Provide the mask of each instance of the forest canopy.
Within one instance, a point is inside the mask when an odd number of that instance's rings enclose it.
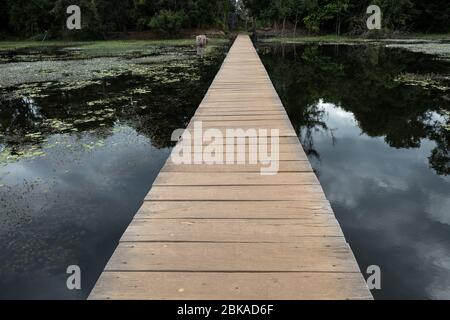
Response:
[[[100,37],[109,32],[118,32],[134,30],[152,30],[173,33],[183,28],[210,28],[225,29],[229,15],[235,8],[235,1],[231,0],[0,0],[0,27],[1,33],[20,36],[32,36],[47,33],[57,36],[61,36],[67,33],[66,24],[67,15],[66,10],[69,5],[78,5],[81,10],[82,30],[80,36]]]
[[[396,31],[407,32],[438,33],[450,32],[450,4],[448,0],[319,0],[243,0],[243,4],[255,23],[260,27],[270,27],[284,31],[288,25],[292,28],[301,28],[311,32],[342,33],[361,34],[367,31],[366,23],[367,17],[367,8],[371,5],[377,5],[381,8],[383,31],[388,32]]]
[[[448,0],[275,0],[0,0],[0,35],[25,38],[34,37],[40,38],[44,34],[56,38],[72,35],[66,28],[67,6],[78,5],[82,13],[82,30],[76,33],[79,38],[101,38],[110,32],[142,31],[147,30],[170,34],[175,34],[182,29],[204,29],[211,28],[227,30],[230,24],[230,16],[240,23],[239,27],[248,29],[253,26],[260,28],[268,28],[282,34],[288,31],[314,33],[359,34],[366,33],[367,6],[374,4],[381,8],[383,31],[388,32],[398,31],[403,32],[440,33],[450,32],[450,6]]]

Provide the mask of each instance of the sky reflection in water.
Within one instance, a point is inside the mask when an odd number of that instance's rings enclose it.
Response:
[[[372,264],[381,266],[382,272],[382,292],[373,294],[381,298],[433,298],[446,299],[450,298],[450,182],[449,178],[436,175],[429,167],[427,159],[435,144],[423,139],[421,149],[406,150],[390,148],[382,138],[371,138],[361,132],[352,114],[333,105],[320,103],[327,116],[326,124],[330,128],[334,128],[334,144],[329,134],[320,131],[314,134],[315,146],[322,158],[313,162],[313,167],[317,170],[327,196],[331,203],[363,270]]]
[[[288,46],[284,48],[261,46],[263,60],[285,106],[347,238],[363,272],[371,265],[380,265],[382,274],[382,291],[372,291],[376,299],[450,299],[450,178],[445,170],[449,166],[448,159],[449,132],[444,129],[448,116],[449,104],[445,102],[446,92],[392,82],[402,71],[425,73],[437,70],[440,63],[440,74],[450,74],[448,64],[435,61],[429,56],[405,52],[366,47],[328,46]],[[436,161],[430,159],[435,149],[445,156]]]

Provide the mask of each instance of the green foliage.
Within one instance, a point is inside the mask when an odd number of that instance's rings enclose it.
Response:
[[[133,26],[133,22],[136,18],[136,5],[134,0],[95,0],[95,4],[97,11],[99,15],[100,22],[104,31],[125,31]]]
[[[334,15],[328,3],[327,5],[321,6],[317,6],[313,7],[308,10],[308,14],[303,20],[304,23],[306,27],[309,31],[315,32],[319,32],[323,23],[333,18]]]
[[[381,9],[383,16],[383,26],[389,30],[402,29],[408,27],[413,21],[415,14],[413,0],[398,0],[394,1],[390,0],[373,0],[373,4],[378,5]]]
[[[448,0],[427,0],[429,1],[417,2],[416,0],[415,6],[416,14],[416,18],[413,24],[416,30],[421,30],[424,32],[450,32],[450,6]]]
[[[42,35],[48,31],[53,38],[68,37],[77,39],[96,38],[102,38],[109,32],[151,29],[172,33],[176,33],[181,28],[212,28],[219,27],[225,30],[227,23],[228,15],[235,10],[235,0],[229,0],[91,0],[0,0],[0,36],[7,33],[11,35],[26,37],[34,37]],[[81,9],[82,31],[68,31],[66,27],[67,14],[66,10],[69,5],[78,5]]]
[[[31,34],[39,33],[49,28],[52,19],[50,12],[53,6],[54,1],[48,0],[31,1],[25,0],[7,0],[6,2],[10,27],[15,32],[23,32]]]
[[[366,10],[368,6],[374,4],[380,6],[383,16],[382,24],[384,29],[379,32],[383,34],[392,31],[439,32],[450,32],[450,7],[447,0],[319,0],[243,0],[253,20],[268,21],[267,25],[273,26],[276,30],[278,24],[287,22],[296,27],[300,21],[302,27],[315,33],[332,31],[339,35],[342,31],[350,33],[364,33],[368,31],[365,22],[367,18]]]
[[[0,0],[0,37],[7,34],[25,37],[33,36],[37,39],[48,31],[50,37],[66,36],[77,38],[102,38],[109,32],[121,32],[131,30],[144,30],[148,29],[174,33],[178,32],[181,28],[219,28],[226,31],[230,13],[238,12],[241,16],[242,21],[261,27],[272,27],[276,30],[299,29],[305,29],[315,33],[337,33],[362,34],[368,31],[365,22],[367,18],[366,9],[371,4],[379,5],[383,15],[381,34],[396,31],[428,32],[439,33],[450,32],[450,7],[447,0],[274,0],[104,0]],[[66,9],[68,5],[80,5],[82,13],[82,31],[70,32],[64,27],[67,18]]]
[[[155,29],[173,34],[179,31],[182,27],[186,17],[183,11],[161,10],[158,14],[151,19],[149,25],[150,28]]]

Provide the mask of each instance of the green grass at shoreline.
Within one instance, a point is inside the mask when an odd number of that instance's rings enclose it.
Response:
[[[183,38],[181,39],[141,40],[114,40],[92,41],[11,41],[0,41],[0,50],[15,50],[29,48],[40,48],[44,47],[55,48],[81,48],[87,51],[106,51],[104,50],[112,51],[135,50],[143,49],[149,46],[186,46],[195,45],[195,38]],[[219,38],[210,38],[210,45],[217,45],[229,43],[229,39]]]
[[[323,35],[299,36],[293,37],[261,37],[260,41],[264,42],[279,43],[307,43],[324,42],[343,43],[366,42],[388,41],[391,40],[419,40],[442,41],[446,40],[450,41],[450,34],[412,34],[399,37],[395,37],[371,38],[367,38],[355,36],[351,36]]]
[[[112,53],[116,52],[136,50],[137,51],[153,46],[191,46],[195,45],[195,37],[190,38],[168,39],[142,40],[113,40],[91,41],[18,41],[0,41],[0,51],[40,48],[80,48],[84,51],[95,54],[97,52],[103,52],[107,51]],[[413,34],[400,37],[392,37],[376,39],[374,38],[366,38],[355,36],[339,36],[331,34],[332,35],[321,35],[301,36],[291,37],[287,36],[261,37],[260,41],[264,42],[281,43],[303,43],[326,42],[340,43],[367,42],[395,40],[426,40],[435,41],[450,40],[450,34]],[[225,38],[210,38],[210,44],[214,46],[229,43],[229,40]]]
[[[415,38],[427,40],[450,40],[450,33],[446,34],[419,34],[415,36]]]
[[[335,35],[324,35],[316,36],[310,35],[312,36],[304,36],[288,37],[282,36],[284,37],[261,37],[257,40],[264,42],[297,42],[301,43],[308,42],[348,42],[358,40],[358,39],[362,40],[362,38],[346,36],[341,36],[339,37]]]

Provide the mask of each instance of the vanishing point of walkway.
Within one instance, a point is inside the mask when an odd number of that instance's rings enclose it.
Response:
[[[220,300],[335,299],[368,299],[372,298],[350,248],[295,133],[279,98],[248,36],[240,35],[236,40],[208,92],[188,127],[196,121],[202,121],[204,128],[280,129],[280,165],[278,174],[265,176],[260,174],[260,166],[247,164],[219,165],[196,164],[190,165],[176,165],[169,159],[157,178],[143,205],[128,228],[91,294],[89,299],[216,299]]]

